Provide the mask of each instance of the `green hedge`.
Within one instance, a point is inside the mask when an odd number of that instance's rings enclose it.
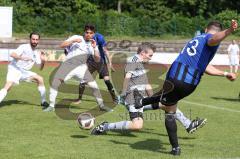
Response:
[[[120,14],[115,11],[111,10],[105,12],[99,11],[93,14],[84,15],[83,13],[79,14],[68,13],[54,14],[47,16],[43,14],[37,14],[33,12],[33,10],[24,11],[24,5],[14,12],[14,23],[13,27],[15,33],[28,33],[33,30],[38,31],[46,35],[56,35],[75,34],[79,34],[83,33],[83,28],[86,23],[92,23],[96,25],[97,31],[105,35],[110,36],[148,36],[150,37],[157,36],[173,34],[172,35],[188,36],[193,36],[196,31],[199,30],[203,31],[206,25],[210,19],[215,19],[223,22],[224,26],[229,26],[230,19],[238,19],[240,18],[237,12],[227,10],[220,13],[214,17],[209,19],[205,19],[202,17],[195,17],[189,18],[178,15],[173,15],[171,19],[167,21],[162,22],[158,19],[154,19],[149,17],[131,17],[130,15],[123,13]],[[23,8],[23,11],[19,10]],[[235,33],[239,35],[239,33]]]

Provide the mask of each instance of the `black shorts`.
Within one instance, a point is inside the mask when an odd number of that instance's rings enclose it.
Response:
[[[91,74],[96,71],[99,73],[99,78],[102,79],[106,76],[109,76],[109,72],[108,69],[107,64],[99,62],[88,61],[87,63],[89,71]]]
[[[136,118],[142,118],[143,120],[143,113],[141,112],[129,112],[130,120],[132,120]]]
[[[189,84],[179,80],[168,78],[167,78],[164,83],[163,88],[158,94],[158,95],[162,94],[161,101],[162,104],[168,106],[174,105],[177,104],[178,101],[189,95],[196,89],[196,85]]]

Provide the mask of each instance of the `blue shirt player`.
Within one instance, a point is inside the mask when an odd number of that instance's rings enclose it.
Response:
[[[173,63],[170,68],[168,72],[162,89],[157,95],[150,97],[146,98],[142,98],[141,94],[136,90],[134,91],[135,103],[135,108],[140,108],[145,105],[156,103],[160,102],[161,105],[167,106],[165,122],[165,126],[168,134],[170,143],[172,147],[171,154],[174,155],[180,155],[181,151],[178,142],[177,131],[177,127],[175,119],[176,106],[178,101],[191,94],[195,89],[199,83],[202,75],[205,71],[208,75],[223,76],[232,81],[236,79],[236,74],[221,71],[209,64],[213,58],[218,48],[221,41],[230,34],[237,29],[238,25],[236,20],[232,20],[229,28],[222,31],[222,26],[219,22],[213,21],[208,24],[204,34],[195,37],[186,44],[177,58]],[[205,121],[198,121],[203,123],[197,125],[205,124]]]
[[[96,70],[99,74],[99,78],[102,79],[104,79],[104,81],[107,87],[113,101],[113,102],[117,104],[118,102],[117,95],[116,95],[112,84],[110,80],[108,67],[107,63],[109,62],[110,67],[112,67],[112,64],[110,56],[106,46],[107,44],[102,34],[96,32],[94,35],[93,39],[96,41],[99,51],[101,58],[100,57],[100,62],[96,62],[93,57],[89,57],[87,63],[89,71],[92,75]],[[83,82],[81,82],[79,86],[79,95],[78,99],[75,100],[75,104],[81,103],[82,96],[84,92],[85,88],[85,83]],[[91,24],[87,24],[86,26],[85,24],[85,29],[91,26],[92,26]]]

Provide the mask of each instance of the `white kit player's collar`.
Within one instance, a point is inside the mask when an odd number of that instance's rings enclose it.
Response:
[[[143,62],[143,59],[138,55],[140,54],[135,54],[135,55],[138,59],[139,62]]]

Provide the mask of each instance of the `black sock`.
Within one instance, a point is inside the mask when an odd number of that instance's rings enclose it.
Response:
[[[172,145],[172,149],[173,148],[179,147],[178,142],[177,131],[177,127],[175,117],[175,113],[165,113],[165,125],[169,138],[170,144]]]
[[[111,82],[109,81],[111,80],[106,80],[104,81],[109,91],[113,91],[113,86]]]
[[[85,87],[85,83],[80,83],[79,86],[79,98],[77,99],[81,100],[82,98],[83,92],[84,94]]]
[[[160,109],[159,104],[160,103],[155,103],[151,104],[153,110]]]

